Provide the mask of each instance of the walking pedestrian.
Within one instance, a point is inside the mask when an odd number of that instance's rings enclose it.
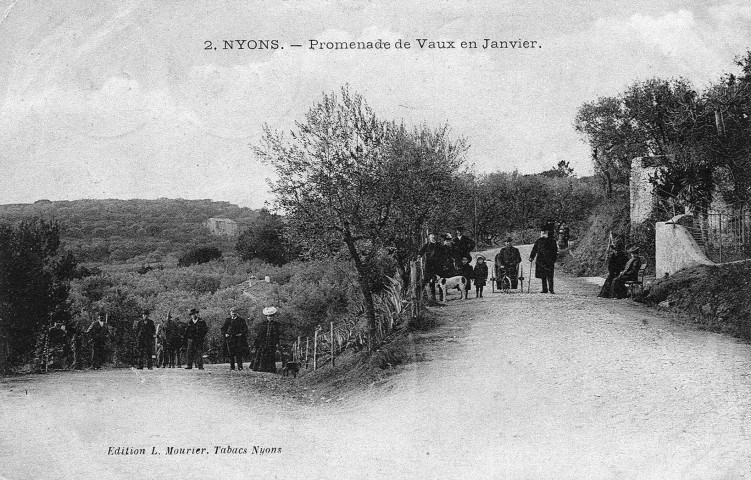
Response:
[[[204,320],[199,317],[199,309],[193,308],[189,312],[190,317],[186,330],[186,336],[188,341],[187,358],[187,364],[186,369],[192,369],[194,362],[199,370],[204,370],[203,357],[203,347],[208,328]]]
[[[144,365],[144,359],[149,370],[153,369],[153,362],[152,358],[154,351],[154,344],[156,336],[156,327],[153,321],[149,316],[151,312],[147,309],[143,309],[141,319],[135,321],[133,327],[137,344],[137,353],[138,357],[137,364],[137,369],[143,369]]]
[[[88,328],[86,332],[89,336],[91,342],[92,348],[91,365],[93,369],[100,369],[105,360],[106,345],[108,330],[103,318],[101,312],[97,312],[97,318]]]
[[[483,298],[483,289],[486,284],[487,279],[488,275],[488,267],[485,261],[485,257],[479,254],[476,259],[476,263],[474,268],[473,275],[474,280],[475,284],[476,294],[476,298]]]
[[[531,252],[529,260],[531,262],[535,259],[535,277],[541,279],[542,283],[542,293],[549,293],[554,294],[554,268],[558,251],[555,239],[550,234],[551,230],[550,225],[545,225],[541,230],[540,238],[536,240]]]
[[[227,326],[225,336],[230,362],[230,370],[234,370],[236,361],[238,370],[243,370],[243,354],[247,351],[248,345],[247,341],[248,327],[245,319],[237,314],[236,309],[232,308],[230,311],[230,316],[225,323]]]
[[[513,245],[511,237],[507,237],[504,242],[504,246],[494,258],[495,264],[495,275],[497,288],[502,291],[504,287],[502,284],[504,274],[509,277],[510,281],[509,287],[516,290],[518,286],[518,279],[519,265],[522,261],[520,251]]]
[[[280,338],[280,326],[272,317],[278,312],[274,306],[264,308],[263,313],[267,320],[258,324],[255,328],[254,334],[255,336],[254,340],[255,356],[252,369],[256,371],[276,373],[276,353]]]

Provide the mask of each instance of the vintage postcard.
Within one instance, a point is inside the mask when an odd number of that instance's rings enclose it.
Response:
[[[195,1],[1,0],[0,19],[0,370],[0,480],[181,478],[187,479],[751,478],[751,347],[748,343],[748,194],[751,139],[751,7],[746,1],[430,1],[304,0]]]

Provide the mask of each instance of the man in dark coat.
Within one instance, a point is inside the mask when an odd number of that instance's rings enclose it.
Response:
[[[208,328],[206,323],[199,316],[199,311],[194,308],[190,310],[190,317],[186,329],[186,336],[188,341],[187,362],[186,369],[192,369],[194,361],[199,370],[204,370],[203,359],[203,347]]]
[[[503,290],[502,282],[504,274],[508,276],[511,284],[509,288],[518,289],[518,280],[519,264],[522,262],[519,250],[513,246],[511,237],[507,237],[505,241],[505,245],[494,258],[495,266],[495,277],[498,290]]]
[[[105,352],[108,330],[101,313],[97,313],[97,318],[88,328],[86,332],[89,336],[92,346],[92,357],[91,364],[93,369],[100,369],[105,360]]]
[[[430,287],[431,299],[436,300],[435,279],[436,276],[440,277],[444,276],[444,272],[447,261],[450,257],[446,249],[437,238],[436,234],[430,233],[428,237],[428,242],[418,251],[418,256],[425,256],[425,267],[424,278],[427,280]]]
[[[639,248],[635,246],[628,250],[631,257],[626,263],[621,272],[613,279],[611,289],[611,298],[615,298],[620,299],[628,297],[628,291],[625,285],[625,282],[638,280],[638,275],[641,265],[641,259],[639,256]]]
[[[156,327],[153,321],[149,317],[150,311],[144,308],[141,319],[135,321],[133,327],[136,339],[138,360],[137,361],[137,369],[143,369],[145,358],[148,369],[153,369],[153,362],[152,357],[154,350],[154,341],[156,337]]]
[[[271,318],[277,313],[277,308],[273,307],[264,308],[263,313],[266,317],[266,321],[260,323],[255,327],[254,336],[254,341],[255,355],[252,370],[263,372],[276,373],[276,353],[280,338],[280,327],[278,323]]]
[[[536,259],[535,264],[535,277],[541,279],[542,283],[542,293],[549,293],[554,294],[554,267],[558,251],[555,239],[550,236],[550,228],[544,227],[541,232],[541,236],[536,241],[532,249],[529,260],[531,262]]]
[[[617,241],[609,246],[608,267],[608,275],[604,283],[598,296],[604,298],[611,298],[612,292],[612,282],[623,270],[628,260],[628,256],[621,241]]]
[[[230,370],[234,370],[236,360],[238,370],[243,370],[243,355],[246,351],[248,346],[247,339],[248,330],[246,320],[237,314],[236,309],[232,308],[230,311],[230,316],[225,322],[227,328],[224,334],[230,359]]]
[[[464,228],[458,225],[455,230],[455,235],[452,246],[452,256],[455,260],[455,265],[461,266],[462,262],[462,258],[467,257],[471,263],[472,258],[471,253],[475,249],[475,244],[474,240],[464,235]]]
[[[169,314],[163,326],[164,340],[164,349],[165,367],[174,368],[176,364],[179,367],[179,361],[178,354],[183,342],[182,336],[178,325],[176,321],[172,319],[171,314]]]

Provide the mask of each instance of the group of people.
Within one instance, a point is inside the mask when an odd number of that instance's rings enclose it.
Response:
[[[149,309],[142,309],[140,318],[133,322],[132,329],[135,340],[135,365],[137,369],[160,367],[169,368],[181,367],[181,358],[186,360],[186,369],[204,369],[204,347],[209,329],[207,323],[200,317],[199,309],[191,308],[188,322],[181,322],[179,318],[173,319],[170,312],[164,322],[156,323],[150,317]],[[50,327],[47,338],[47,362],[62,368],[66,365],[78,369],[83,368],[82,358],[84,333],[91,343],[91,368],[100,369],[106,361],[107,343],[111,333],[106,316],[99,312],[86,330],[78,330],[74,322],[64,325],[57,323]],[[267,307],[262,311],[267,320],[256,324],[252,337],[254,354],[249,366],[252,370],[276,373],[276,358],[280,349],[280,324],[272,319],[278,310],[274,307]],[[237,308],[231,308],[221,328],[222,354],[229,359],[231,370],[243,370],[245,360],[250,350],[248,320],[238,315]]]
[[[162,365],[166,368],[180,367],[180,351],[184,349],[187,355],[186,369],[192,369],[194,365],[199,371],[204,369],[203,357],[205,339],[208,332],[208,325],[199,315],[199,310],[194,308],[190,310],[190,320],[185,324],[172,319],[170,314],[164,323],[158,326],[149,317],[149,310],[144,310],[141,319],[136,321],[133,326],[137,344],[137,368],[142,369],[145,361],[148,369],[153,369],[154,348],[161,345],[164,360]],[[276,307],[267,307],[262,311],[267,320],[258,324],[254,332],[254,346],[255,354],[250,364],[250,368],[257,371],[276,373],[276,355],[280,340],[280,324],[271,318],[277,313]],[[237,308],[232,307],[221,328],[222,346],[223,355],[229,358],[230,370],[244,370],[244,357],[249,353],[248,339],[249,335],[248,320],[238,314]]]
[[[614,242],[611,242],[608,248],[608,276],[605,281],[598,296],[604,298],[611,298],[622,299],[628,296],[627,282],[638,280],[638,276],[642,261],[639,255],[640,251],[637,246],[633,246],[626,251],[624,244],[620,239]]]
[[[482,298],[489,273],[485,257],[478,254],[474,267],[470,263],[472,259],[471,252],[475,246],[475,242],[464,234],[463,227],[457,227],[455,237],[448,233],[443,236],[443,242],[439,242],[439,237],[434,233],[428,234],[428,242],[419,250],[418,255],[425,258],[425,277],[428,281],[431,298],[436,299],[435,281],[439,278],[461,276],[465,278],[463,285],[467,294],[474,282],[476,298]],[[558,247],[555,236],[556,229],[554,223],[546,223],[541,229],[540,237],[535,242],[529,259],[530,263],[535,261],[535,277],[542,280],[542,293],[554,293],[554,269],[558,253]],[[494,258],[494,278],[498,289],[508,288],[517,289],[520,281],[519,267],[522,261],[520,252],[513,244],[511,237],[507,237],[504,246]],[[502,284],[507,277],[508,285]]]
[[[440,239],[438,235],[434,233],[428,234],[428,241],[417,254],[425,257],[425,276],[429,281],[431,298],[436,300],[436,291],[435,284],[436,278],[443,278],[459,275],[469,278],[474,277],[474,270],[470,263],[472,259],[471,253],[475,246],[475,241],[464,234],[464,228],[460,226],[455,228],[455,237],[448,233],[444,234]],[[470,288],[470,282],[466,282],[465,287],[468,292]],[[484,258],[478,258],[478,263],[484,263]],[[480,287],[485,285],[485,280],[480,280]],[[487,279],[487,265],[485,267],[485,279]],[[479,295],[482,290],[477,290]]]
[[[200,318],[198,309],[192,308],[189,313],[189,320],[186,324],[173,320],[170,314],[165,322],[158,327],[150,317],[149,309],[144,309],[140,318],[134,322],[133,329],[136,340],[137,358],[137,369],[143,369],[145,364],[148,369],[153,369],[153,358],[155,354],[155,348],[161,343],[163,359],[163,365],[157,365],[169,368],[180,367],[179,360],[179,353],[182,348],[186,349],[187,356],[186,369],[192,369],[194,364],[199,370],[204,370],[203,359],[203,353],[205,338],[208,332],[208,326],[204,320]]]

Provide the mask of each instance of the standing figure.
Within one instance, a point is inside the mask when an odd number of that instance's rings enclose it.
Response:
[[[248,345],[247,340],[248,330],[246,320],[237,314],[235,307],[230,310],[230,316],[225,323],[227,327],[225,334],[225,338],[230,360],[230,370],[234,370],[236,360],[238,370],[243,370],[243,355],[247,350]]]
[[[258,324],[255,328],[254,332],[255,336],[254,340],[255,356],[254,361],[252,366],[253,370],[264,372],[276,373],[276,360],[275,356],[280,338],[280,327],[278,323],[271,318],[277,313],[277,309],[272,306],[264,308],[263,313],[266,317],[266,321]]]
[[[452,251],[453,249],[453,257],[457,266],[461,266],[462,262],[462,258],[467,257],[471,263],[472,258],[471,253],[475,247],[475,241],[472,239],[464,235],[464,227],[458,225],[455,230],[456,236],[453,240]]]
[[[474,280],[475,284],[476,294],[476,298],[483,298],[483,289],[486,283],[488,275],[488,267],[485,261],[485,257],[481,255],[477,255],[476,264],[474,268],[473,275]]]
[[[519,265],[522,261],[520,253],[518,249],[512,245],[512,241],[511,237],[507,237],[505,241],[505,245],[494,258],[495,266],[495,277],[498,290],[503,290],[502,282],[504,274],[509,277],[511,284],[510,289],[518,289],[518,279]]]
[[[631,257],[626,263],[622,271],[612,280],[611,294],[611,298],[615,298],[620,299],[628,297],[628,291],[625,285],[625,281],[635,281],[638,279],[638,275],[641,265],[641,259],[639,256],[639,248],[636,245],[628,250]]]
[[[438,240],[436,234],[430,233],[428,237],[428,242],[418,251],[418,256],[425,256],[425,267],[424,278],[428,280],[432,300],[436,300],[436,288],[435,290],[436,277],[443,277],[445,268],[449,255],[446,249]]]
[[[554,267],[558,251],[555,239],[550,236],[550,230],[547,226],[542,229],[540,237],[536,240],[531,252],[529,260],[531,262],[536,259],[535,266],[535,277],[541,279],[542,283],[542,293],[549,293],[554,294]]]
[[[97,319],[87,328],[86,333],[89,335],[92,346],[91,366],[95,369],[100,369],[105,360],[105,350],[108,330],[100,311],[97,315]]]
[[[470,291],[474,272],[469,259],[466,255],[462,259],[462,263],[458,273],[464,278],[464,287],[463,298],[468,299],[468,292]]]
[[[604,298],[611,298],[613,281],[625,267],[625,266],[628,261],[628,256],[626,252],[622,241],[619,240],[609,246],[608,269],[608,275],[604,283],[598,296]]]
[[[208,328],[206,323],[200,318],[198,309],[194,308],[190,310],[190,319],[187,324],[186,335],[188,341],[187,358],[187,364],[186,369],[192,369],[194,362],[199,370],[204,370],[203,359],[203,347]]]
[[[137,369],[143,369],[144,363],[144,359],[146,359],[146,363],[149,370],[153,369],[153,362],[152,357],[154,350],[154,346],[156,335],[156,327],[152,319],[149,318],[150,311],[144,308],[141,319],[135,321],[133,327],[135,334],[137,345],[137,353],[138,357],[137,364]]]
[[[179,327],[176,321],[172,319],[171,314],[169,314],[163,326],[164,338],[164,349],[165,367],[174,368],[176,364],[178,367],[179,363],[178,353],[183,342]]]

